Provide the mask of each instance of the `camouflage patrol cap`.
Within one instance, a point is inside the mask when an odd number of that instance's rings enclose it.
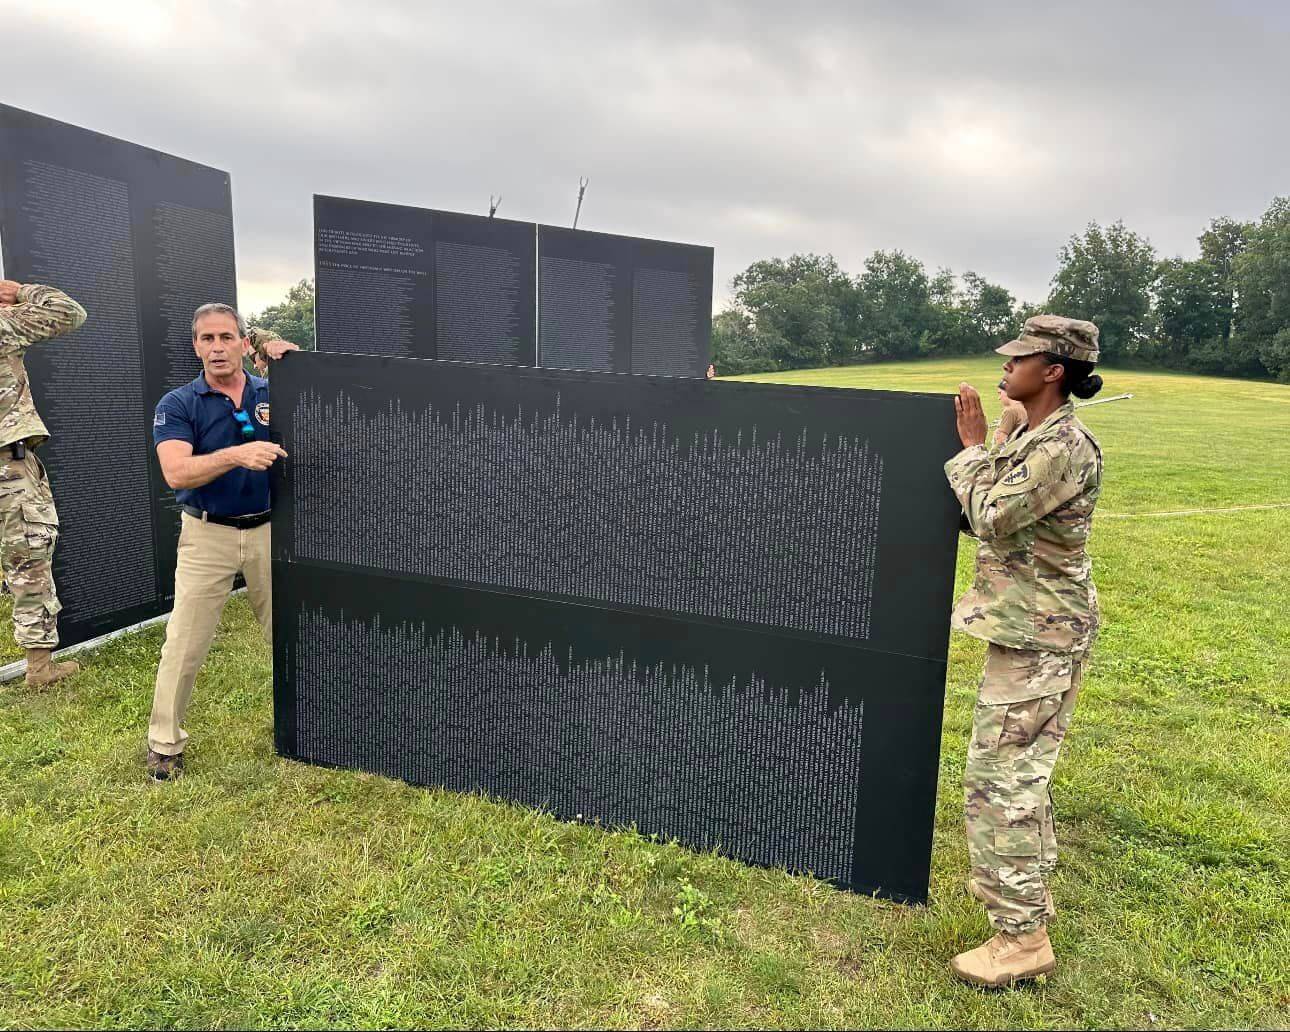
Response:
[[[1021,356],[1045,352],[1087,362],[1096,363],[1099,352],[1099,329],[1094,323],[1050,314],[1042,314],[1026,320],[1021,336],[996,349],[998,353],[1010,356]]]

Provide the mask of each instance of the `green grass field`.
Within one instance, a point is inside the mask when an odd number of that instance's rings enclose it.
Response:
[[[1106,623],[1055,781],[1062,863],[1053,887],[1060,913],[1052,931],[1060,967],[1043,985],[991,994],[953,983],[944,963],[989,934],[981,908],[962,891],[966,866],[958,789],[981,646],[956,638],[952,649],[929,907],[907,908],[639,837],[568,825],[513,806],[277,760],[271,746],[270,662],[244,601],[231,604],[190,711],[190,772],[179,784],[149,785],[142,774],[144,735],[161,631],[121,639],[88,658],[82,674],[44,694],[0,687],[0,1026],[179,1026],[183,1027],[524,1025],[565,1026],[1290,1027],[1290,507],[1186,516],[1106,518],[1118,514],[1290,502],[1290,387],[1111,370],[1105,393],[1136,395],[1084,413],[1105,448],[1108,469],[1092,548]],[[964,377],[986,392],[998,375],[994,358],[784,374],[779,381],[950,392]],[[961,588],[972,558],[966,541],[958,563]]]

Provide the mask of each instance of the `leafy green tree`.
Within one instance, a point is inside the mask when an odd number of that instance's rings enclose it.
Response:
[[[1269,373],[1280,381],[1290,383],[1290,327],[1279,331],[1268,341],[1258,346],[1257,350],[1262,363]]]
[[[267,307],[257,315],[250,315],[248,324],[275,331],[282,338],[297,344],[303,350],[315,350],[314,315],[314,286],[311,280],[303,279],[288,290],[286,297],[282,302]]]
[[[1223,322],[1221,337],[1224,342],[1231,338],[1234,319],[1234,268],[1236,259],[1245,249],[1253,224],[1240,222],[1226,217],[1214,218],[1198,239],[1201,252],[1201,259],[1213,268],[1218,278]]]
[[[781,368],[774,356],[768,342],[757,334],[751,317],[747,312],[731,307],[716,314],[712,320],[711,345],[713,363],[719,375],[736,375],[746,373],[772,371]]]
[[[1238,339],[1233,343],[1255,352],[1269,374],[1290,382],[1290,197],[1279,197],[1274,200],[1257,225],[1249,231],[1247,248],[1233,260],[1233,280],[1237,299],[1236,328]]]
[[[798,368],[839,364],[853,360],[856,354],[854,286],[831,255],[796,254],[785,260],[777,258],[755,262],[733,279],[735,307],[749,317],[758,348],[766,349],[778,368]]]
[[[1212,340],[1221,340],[1228,329],[1231,309],[1230,287],[1224,284],[1220,268],[1214,263],[1204,259],[1190,260],[1176,257],[1160,263],[1156,287],[1157,311],[1161,336],[1162,357],[1172,364],[1181,364],[1192,350]]]
[[[927,346],[929,338],[946,330],[932,300],[932,285],[921,262],[897,250],[875,252],[865,262],[864,270],[856,281],[859,328],[859,355],[870,358],[888,358],[911,357],[934,349]],[[945,284],[941,280],[937,290],[943,290]]]
[[[1053,288],[1049,301],[1050,310],[1060,315],[1091,320],[1099,326],[1102,357],[1113,361],[1135,355],[1150,340],[1154,330],[1152,293],[1157,273],[1157,258],[1150,243],[1118,221],[1105,228],[1091,222],[1082,236],[1072,236],[1059,253],[1059,267],[1052,280]]]
[[[922,354],[979,354],[998,344],[1012,327],[1014,315],[1014,298],[1005,288],[990,283],[977,273],[970,271],[959,278],[946,268],[941,268],[929,282],[932,328],[923,334],[918,351]]]
[[[1012,335],[1017,326],[1015,318],[1016,303],[1012,294],[1000,285],[991,283],[970,269],[962,277],[963,288],[959,305],[965,317],[966,329],[964,353],[976,353],[997,345]]]
[[[964,339],[967,334],[958,280],[950,268],[941,267],[928,283],[928,300],[930,307],[928,322],[920,335],[918,346],[918,354],[928,356],[939,354],[961,353],[964,349]]]

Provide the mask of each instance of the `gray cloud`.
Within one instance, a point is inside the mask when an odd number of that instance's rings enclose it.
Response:
[[[501,215],[565,224],[571,217],[578,175],[592,177],[581,225],[590,228],[714,244],[722,283],[756,258],[802,250],[829,251],[853,271],[874,248],[900,247],[934,266],[977,270],[1031,300],[1044,296],[1060,243],[1088,221],[1122,218],[1167,253],[1193,253],[1195,237],[1212,215],[1255,216],[1287,185],[1290,145],[1281,113],[1290,94],[1290,7],[1267,2],[1044,5],[1012,3],[609,3],[430,4],[413,1],[169,4],[135,0],[106,4],[47,0],[6,14],[6,102],[228,169],[232,174],[243,304],[256,308],[312,269],[310,195],[319,192],[483,212],[490,192],[504,194]]]

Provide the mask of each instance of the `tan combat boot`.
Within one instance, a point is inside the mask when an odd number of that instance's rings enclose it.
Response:
[[[995,988],[1009,986],[1016,982],[1031,979],[1055,970],[1055,959],[1046,929],[1042,926],[1035,931],[1016,935],[1001,931],[980,947],[957,955],[950,962],[951,971],[962,980],[977,985]]]
[[[51,662],[52,650],[47,648],[26,650],[27,669],[26,674],[26,685],[34,687],[47,686],[78,672],[80,668],[76,662],[70,661],[58,663]]]

